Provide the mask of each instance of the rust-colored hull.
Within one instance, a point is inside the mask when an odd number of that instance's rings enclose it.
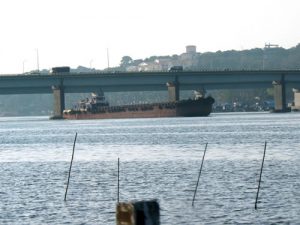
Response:
[[[75,111],[63,114],[63,119],[105,119],[128,118],[146,118],[169,117],[184,117],[207,116],[211,113],[213,101],[205,99],[199,100],[189,100],[181,101],[174,103],[147,104],[143,105],[129,106],[103,107],[99,112]]]

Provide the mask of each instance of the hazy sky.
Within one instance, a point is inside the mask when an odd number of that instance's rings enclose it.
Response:
[[[290,48],[300,43],[300,0],[295,0],[0,0],[0,73],[23,73],[23,64],[25,72],[37,69],[37,48],[39,55],[39,69],[48,69],[55,66],[70,66],[75,69],[78,65],[100,69],[107,67],[107,49],[109,49],[110,66],[117,66],[124,55],[128,55],[135,59],[144,58],[154,55],[170,55],[184,53],[186,45],[196,45],[198,52],[214,51],[221,50],[262,48],[266,42],[279,45],[285,48]]]

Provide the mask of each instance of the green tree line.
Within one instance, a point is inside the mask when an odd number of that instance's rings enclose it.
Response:
[[[237,51],[237,50],[222,51],[212,52],[196,53],[194,58],[195,62],[192,66],[186,67],[187,69],[198,70],[224,70],[226,69],[233,70],[291,70],[300,69],[300,43],[296,46],[288,49],[285,49],[280,47],[272,48],[253,48],[255,49]],[[152,56],[148,58],[142,59],[133,59],[129,56],[123,56],[120,63],[120,67],[115,67],[116,70],[125,70],[129,66],[136,66],[143,62],[154,62],[155,60],[163,58],[173,60],[175,63],[181,57],[178,55],[174,55],[170,56]]]

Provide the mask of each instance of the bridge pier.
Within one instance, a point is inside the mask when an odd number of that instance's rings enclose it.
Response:
[[[294,99],[291,109],[294,111],[300,111],[300,89],[293,88],[294,95]]]
[[[65,102],[64,89],[62,85],[57,85],[59,86],[52,86],[53,93],[54,99],[54,103],[53,114],[51,118],[52,119],[62,119],[63,117],[63,111],[65,108]]]
[[[287,112],[289,111],[286,104],[286,92],[284,76],[283,74],[280,81],[273,81],[274,93],[274,101],[275,103],[274,108],[274,112]]]
[[[179,101],[179,84],[177,78],[177,76],[175,80],[176,81],[168,82],[167,81],[167,85],[166,83],[168,89],[169,101],[172,102]]]

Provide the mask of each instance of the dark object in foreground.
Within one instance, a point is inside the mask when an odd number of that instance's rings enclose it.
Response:
[[[159,225],[160,223],[159,203],[155,200],[150,200],[152,201],[140,201],[124,203],[118,203],[116,209],[116,224],[119,225]]]

